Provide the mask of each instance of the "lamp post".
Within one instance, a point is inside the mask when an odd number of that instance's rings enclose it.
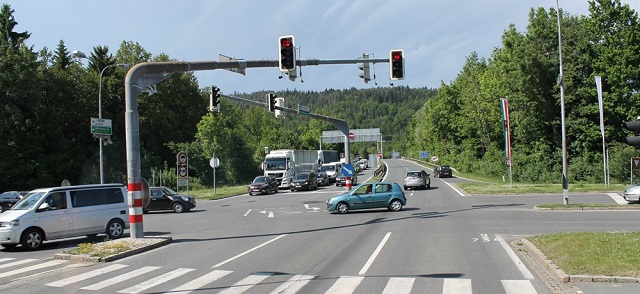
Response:
[[[117,67],[124,69],[128,68],[130,66],[127,64],[109,64],[104,67],[101,71],[99,77],[99,98],[98,102],[99,106],[98,111],[99,109],[98,118],[102,120],[102,77],[107,68],[118,66]],[[100,183],[103,184],[104,182],[104,172],[103,149],[103,139],[101,136],[99,139],[99,151],[100,179]],[[77,50],[72,52],[72,56],[79,58],[88,58],[83,52]]]
[[[567,169],[568,171],[567,162],[567,150],[566,143],[565,112],[564,89],[563,62],[562,64],[562,46],[561,29],[560,12],[558,0],[556,0],[557,12],[558,36],[559,64],[559,70],[558,83],[560,87],[561,105],[562,145],[562,160],[563,172],[562,176],[563,196],[563,201],[564,205],[569,204],[568,199],[568,182]]]

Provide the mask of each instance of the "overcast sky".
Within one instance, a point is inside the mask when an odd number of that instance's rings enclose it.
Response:
[[[293,34],[302,59],[357,59],[364,53],[372,54],[374,58],[388,58],[389,50],[398,48],[405,49],[406,69],[405,79],[394,84],[412,87],[439,87],[442,81],[448,84],[457,77],[468,55],[475,51],[482,57],[489,58],[494,47],[500,47],[502,34],[510,24],[515,24],[519,31],[525,31],[531,7],[556,8],[556,0],[354,0],[350,1],[308,0],[107,0],[4,0],[14,11],[17,32],[28,31],[32,35],[26,42],[37,51],[45,47],[53,52],[62,39],[69,51],[79,50],[89,55],[96,45],[108,46],[114,56],[123,40],[136,42],[153,55],[164,53],[177,60],[186,61],[218,60],[218,54],[249,60],[278,60],[278,36]],[[388,63],[379,63],[374,66],[377,85],[372,81],[367,85],[358,76],[360,70],[354,64],[310,66],[302,67],[302,77],[295,82],[277,78],[281,74],[277,68],[261,68],[247,69],[246,76],[222,70],[196,72],[200,87],[216,84],[225,93],[291,89],[321,91],[325,89],[365,88],[390,86]],[[588,15],[588,0],[559,0],[560,8],[571,15]],[[636,11],[640,8],[640,0],[622,0]]]

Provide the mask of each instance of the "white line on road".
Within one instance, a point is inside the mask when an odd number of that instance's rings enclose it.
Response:
[[[330,289],[325,292],[325,294],[336,294],[353,293],[357,287],[362,281],[365,277],[345,276],[341,276],[332,286]]]
[[[273,273],[265,272],[259,272],[248,276],[231,287],[219,292],[219,294],[238,294],[243,293],[252,287],[258,284],[267,278],[274,274]]]
[[[623,197],[616,193],[607,193],[607,195],[611,197],[617,204],[623,205],[627,205],[628,203]]]
[[[172,294],[184,294],[193,292],[193,291],[211,283],[233,272],[231,271],[215,270],[211,272],[178,287],[168,292]]]
[[[249,209],[243,216],[247,216],[253,209]]]
[[[524,280],[502,280],[503,288],[504,288],[506,293],[509,294],[536,294],[537,292],[533,286],[530,281]]]
[[[129,265],[118,264],[114,264],[91,271],[81,274],[73,276],[68,278],[62,279],[52,283],[46,284],[47,286],[58,287],[62,287],[81,281],[101,275],[113,271],[126,267]]]
[[[359,275],[364,275],[371,265],[376,258],[379,253],[382,249],[392,232],[388,232],[375,250],[366,263],[361,270],[360,269]]]
[[[147,280],[131,287],[118,291],[118,293],[130,293],[130,294],[143,292],[148,289],[172,280],[185,274],[195,270],[190,268],[180,268],[156,277]]]
[[[472,288],[471,279],[450,279],[448,278],[443,280],[443,294],[471,294],[472,292]]]
[[[123,274],[97,283],[86,287],[80,288],[82,290],[100,290],[106,287],[111,286],[116,284],[139,276],[145,274],[154,270],[160,269],[160,267],[154,266],[146,266],[130,272],[128,272]]]
[[[288,234],[282,234],[282,235],[270,240],[255,247],[235,256],[228,259],[213,266],[211,267],[213,268],[221,266],[227,263],[245,255],[264,246],[277,240],[287,235]]]
[[[317,276],[311,275],[295,275],[286,282],[282,284],[271,292],[269,293],[273,294],[293,294],[297,293],[300,289],[316,277]]]
[[[21,268],[14,270],[6,272],[0,273],[0,277],[4,278],[10,276],[20,274],[31,271],[44,268],[58,265],[69,261],[65,260],[53,260],[40,264],[34,265],[27,267]]]
[[[391,277],[388,282],[382,293],[385,294],[394,294],[407,293],[411,293],[412,288],[416,278],[399,278]]]
[[[466,196],[460,191],[453,186],[447,182],[443,180],[440,180],[447,185],[461,196],[464,197]]]
[[[496,234],[496,239],[507,253],[512,260],[526,279],[531,280],[535,279],[534,277],[524,264],[512,249],[501,236],[497,235]]]

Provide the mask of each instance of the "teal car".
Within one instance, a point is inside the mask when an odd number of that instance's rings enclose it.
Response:
[[[326,201],[326,210],[333,213],[346,214],[351,210],[381,208],[387,208],[392,211],[400,211],[407,202],[405,195],[401,188],[397,183],[391,182],[367,182],[354,187],[348,192],[336,196],[331,198]]]

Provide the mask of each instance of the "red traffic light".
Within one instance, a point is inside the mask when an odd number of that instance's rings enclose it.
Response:
[[[292,43],[291,45],[291,40],[288,38],[282,38],[281,41],[281,45],[284,49],[285,48],[291,47]]]
[[[400,51],[393,51],[392,53],[392,57],[394,61],[397,61],[402,59],[402,52]]]

